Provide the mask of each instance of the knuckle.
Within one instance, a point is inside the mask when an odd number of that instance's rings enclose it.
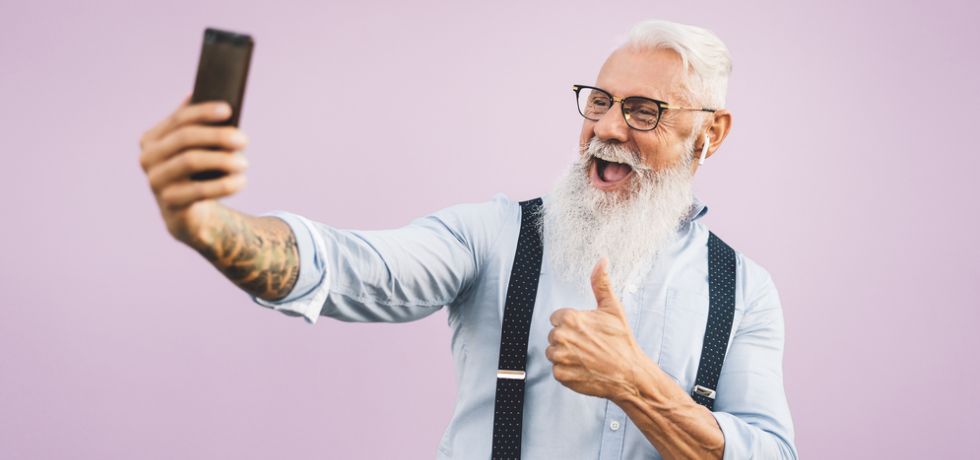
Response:
[[[216,143],[223,145],[231,143],[232,133],[231,128],[227,127],[218,128],[210,130],[210,136],[212,140]]]
[[[175,203],[176,199],[175,193],[173,192],[172,188],[168,188],[163,190],[159,193],[159,197],[161,205],[165,207],[173,207]]]
[[[191,134],[188,129],[184,128],[179,129],[172,133],[171,137],[174,145],[179,148],[189,143]]]
[[[573,310],[567,310],[562,319],[563,324],[571,327],[575,327],[579,325],[580,321],[579,316],[577,311]]]
[[[204,115],[205,112],[199,106],[193,106],[186,109],[185,113],[181,117],[181,125],[186,126],[208,126],[209,119]]]
[[[147,175],[149,184],[151,189],[155,194],[159,195],[160,190],[161,186],[161,181],[160,172],[157,170],[151,170]]]
[[[185,108],[184,117],[186,123],[204,123],[207,119],[208,108],[206,104],[197,104]]]
[[[193,197],[192,201],[196,201],[200,197],[207,193],[207,184],[203,183],[196,183],[191,186],[189,195]]]
[[[195,146],[207,140],[206,137],[207,128],[194,125],[186,125],[181,131],[183,132],[182,143],[185,147]]]
[[[221,133],[221,140],[224,145],[238,145],[243,143],[240,135],[238,129],[233,127],[225,128]]]
[[[168,126],[172,129],[179,129],[185,124],[184,115],[181,109],[177,109],[170,117],[168,121]]]
[[[232,192],[233,185],[230,177],[226,176],[226,177],[216,180],[210,182],[207,192],[201,192],[210,195],[226,195]]]
[[[177,156],[173,159],[174,165],[174,169],[182,173],[184,173],[192,171],[194,165],[192,164],[193,160],[190,154],[186,152]]]
[[[189,152],[183,155],[183,169],[186,171],[196,171],[203,168],[205,166],[203,159],[200,155],[195,152]]]
[[[552,345],[546,348],[546,355],[549,360],[554,363],[560,363],[560,357],[561,347]]]
[[[566,333],[565,329],[555,328],[552,332],[553,337],[551,343],[556,344],[562,343],[565,338]]]
[[[226,194],[230,193],[234,191],[234,182],[230,179],[221,181],[218,185],[219,193]]]
[[[565,321],[569,311],[567,308],[561,308],[552,313],[551,318],[554,323],[559,324],[563,323]]]

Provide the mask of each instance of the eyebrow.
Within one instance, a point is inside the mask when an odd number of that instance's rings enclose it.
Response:
[[[624,97],[643,97],[648,99],[659,100],[657,101],[667,102],[669,99],[657,96],[650,96],[642,94],[631,94]],[[592,85],[618,97],[614,92],[604,87],[599,85],[597,82]]]

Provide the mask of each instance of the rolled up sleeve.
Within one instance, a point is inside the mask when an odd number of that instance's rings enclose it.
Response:
[[[329,288],[329,282],[322,257],[323,251],[323,244],[322,239],[315,231],[311,222],[304,217],[283,211],[274,211],[261,215],[279,218],[289,225],[297,242],[299,263],[300,263],[298,279],[292,290],[284,298],[274,301],[269,301],[252,295],[252,300],[258,304],[292,316],[303,316],[310,324],[314,324],[320,315],[320,311]]]
[[[725,437],[724,460],[755,458],[774,459],[797,459],[797,451],[794,442],[794,429],[783,385],[782,361],[784,342],[784,321],[778,293],[768,273],[763,272],[765,280],[756,291],[732,340],[718,384],[718,392],[713,414]]]

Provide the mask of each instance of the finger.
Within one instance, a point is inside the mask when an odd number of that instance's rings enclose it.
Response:
[[[608,310],[617,313],[621,313],[622,309],[621,305],[612,290],[611,284],[606,269],[608,265],[608,259],[603,256],[596,265],[592,273],[591,278],[592,289],[597,303],[597,309],[602,310]]]
[[[194,104],[190,104],[187,97],[175,111],[152,128],[143,134],[140,141],[141,149],[145,149],[148,144],[161,139],[171,132],[183,126],[191,124],[214,124],[227,119],[231,114],[231,107],[225,101],[212,101]]]
[[[575,314],[576,310],[569,308],[561,308],[552,313],[550,317],[550,321],[553,326],[558,326],[569,321],[571,317]]]
[[[560,345],[566,343],[568,343],[570,338],[568,329],[563,327],[556,327],[548,333],[548,345]]]
[[[144,152],[143,162],[145,170],[151,169],[156,165],[184,150],[190,148],[210,147],[232,151],[245,149],[249,140],[239,129],[231,126],[223,127],[208,126],[199,124],[192,124],[183,126],[171,132],[158,141],[151,143]]]
[[[208,101],[185,106],[178,109],[173,115],[171,119],[171,124],[167,126],[162,134],[165,135],[170,131],[189,124],[198,123],[215,123],[225,120],[230,116],[232,111],[230,105],[224,101]]]
[[[151,188],[156,194],[171,183],[185,180],[193,173],[210,170],[220,170],[230,174],[243,173],[247,166],[247,159],[239,152],[233,152],[209,150],[187,150],[166,160],[156,166],[147,173]]]
[[[552,368],[552,373],[554,378],[559,382],[563,383],[571,377],[570,370],[566,366],[559,364],[554,364]]]
[[[562,353],[560,348],[555,346],[548,346],[545,351],[546,358],[552,363],[556,363],[560,362],[560,356]]]
[[[186,181],[172,184],[160,193],[161,205],[172,209],[185,207],[195,202],[207,199],[215,199],[231,195],[238,192],[244,187],[246,181],[244,174],[233,174],[218,179],[203,181]]]

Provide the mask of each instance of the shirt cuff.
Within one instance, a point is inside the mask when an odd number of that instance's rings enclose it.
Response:
[[[749,458],[757,458],[758,453],[753,447],[753,433],[750,432],[750,427],[733,414],[722,412],[712,412],[724,436],[725,442],[723,460],[731,460]],[[766,454],[766,458],[770,457]]]
[[[327,275],[322,255],[324,246],[322,239],[309,221],[301,216],[283,211],[274,211],[259,215],[263,217],[276,217],[288,224],[292,231],[296,240],[300,267],[297,281],[288,295],[284,298],[274,301],[270,301],[251,295],[252,300],[259,305],[270,308],[291,316],[302,316],[311,324],[315,324],[326,298],[329,288]]]

